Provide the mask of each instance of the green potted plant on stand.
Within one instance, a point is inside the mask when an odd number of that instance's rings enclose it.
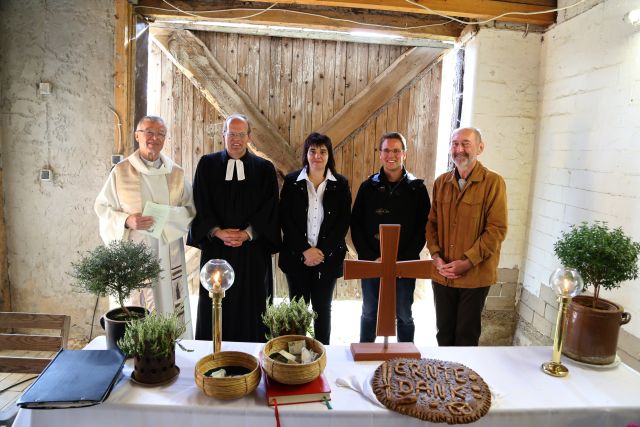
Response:
[[[106,332],[108,349],[118,348],[116,343],[123,336],[126,322],[136,318],[144,317],[146,313],[145,307],[125,306],[125,301],[133,291],[150,286],[153,279],[157,277],[161,270],[158,258],[143,242],[138,243],[127,241],[113,241],[107,246],[99,246],[82,256],[78,262],[72,263],[72,271],[70,275],[76,279],[75,286],[100,297],[113,296],[118,302],[120,306],[106,313],[100,320],[102,326]]]
[[[283,335],[305,335],[308,333],[313,337],[313,322],[317,315],[315,312],[309,309],[309,305],[305,303],[303,298],[296,299],[295,296],[290,302],[287,297],[279,305],[270,304],[268,300],[266,309],[262,316],[262,320],[267,329],[267,339],[271,339]]]
[[[620,325],[630,322],[631,316],[619,305],[600,297],[601,289],[609,290],[619,288],[623,281],[638,278],[638,259],[640,252],[640,243],[632,241],[620,228],[610,229],[605,222],[585,223],[579,225],[573,225],[568,232],[563,232],[561,237],[554,245],[554,252],[564,266],[575,268],[582,275],[585,289],[593,285],[593,296],[582,295],[574,297],[567,310],[563,354],[577,361],[598,365],[606,365],[615,362]]]
[[[120,349],[128,356],[134,358],[134,370],[131,378],[138,382],[151,385],[161,384],[170,381],[178,375],[179,367],[175,365],[175,344],[180,345],[178,341],[180,336],[184,333],[185,327],[175,314],[164,315],[156,313],[152,313],[142,318],[130,321],[126,326],[124,336],[117,342]]]

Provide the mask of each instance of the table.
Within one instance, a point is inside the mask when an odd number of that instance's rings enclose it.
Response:
[[[565,378],[555,378],[542,373],[540,364],[551,359],[551,347],[420,347],[422,357],[453,361],[465,364],[479,373],[498,396],[489,413],[472,425],[509,427],[572,426],[624,427],[630,422],[640,423],[640,374],[622,363],[612,369],[595,369],[564,361],[571,373]],[[15,427],[36,426],[79,426],[112,427],[121,425],[199,427],[204,426],[275,426],[273,408],[267,406],[263,382],[253,394],[234,401],[222,401],[208,397],[199,391],[193,380],[195,363],[210,351],[213,343],[202,341],[182,341],[185,346],[196,351],[188,353],[177,348],[176,363],[182,370],[176,381],[165,386],[145,387],[133,383],[125,377],[115,387],[107,401],[99,405],[86,408],[47,410],[20,410],[15,422]],[[439,426],[399,414],[377,406],[355,391],[335,385],[336,378],[354,375],[363,378],[373,372],[380,362],[353,362],[347,346],[327,346],[327,365],[325,373],[332,386],[332,411],[319,402],[279,407],[282,427],[318,427],[323,426],[340,427]],[[223,342],[222,349],[243,351],[257,356],[263,344]],[[86,347],[92,349],[105,348],[104,337],[97,337]],[[128,360],[124,374],[130,374],[132,361]]]

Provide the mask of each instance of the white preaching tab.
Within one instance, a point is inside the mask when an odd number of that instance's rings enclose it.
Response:
[[[227,165],[225,181],[232,181],[233,177],[234,166],[237,172],[237,178],[239,182],[245,179],[244,168],[242,160],[229,159]]]
[[[154,218],[154,223],[152,227],[147,230],[141,230],[141,232],[147,235],[155,238],[160,239],[166,222],[168,218],[170,211],[170,205],[158,204],[147,200],[142,216],[150,216]]]

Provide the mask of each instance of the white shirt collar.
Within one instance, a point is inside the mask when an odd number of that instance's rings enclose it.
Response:
[[[159,158],[154,161],[151,161],[144,158],[140,154],[140,158],[145,165],[149,168],[153,168],[158,169],[163,165],[162,160]]]
[[[301,171],[296,180],[296,181],[305,180],[310,181],[310,180],[307,173],[307,169],[305,166]],[[327,180],[338,181],[332,173],[330,169],[327,169],[325,179],[323,182]]]
[[[162,175],[171,173],[173,167],[173,163],[170,158],[161,153],[160,154],[160,160],[162,161],[162,165],[158,168],[150,167],[144,162],[138,150],[137,150],[127,158],[133,167],[139,172],[143,174],[150,175]]]

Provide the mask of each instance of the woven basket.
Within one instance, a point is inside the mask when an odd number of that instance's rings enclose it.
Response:
[[[254,391],[261,379],[261,372],[258,360],[253,356],[242,352],[229,351],[213,354],[209,354],[198,361],[195,367],[195,381],[199,389],[204,392],[207,396],[228,400],[240,398]],[[206,377],[204,375],[208,370],[226,366],[238,366],[246,368],[250,370],[247,374],[239,376],[219,378]]]
[[[318,341],[312,338],[299,335],[287,335],[274,338],[266,343],[262,352],[262,366],[265,372],[271,379],[284,384],[293,384],[291,385],[303,384],[314,380],[324,371],[326,364],[326,353],[323,345]],[[319,354],[319,357],[313,362],[305,364],[289,364],[276,361],[269,357],[269,355],[280,350],[288,350],[288,342],[294,341],[304,339],[306,342],[306,347]]]

